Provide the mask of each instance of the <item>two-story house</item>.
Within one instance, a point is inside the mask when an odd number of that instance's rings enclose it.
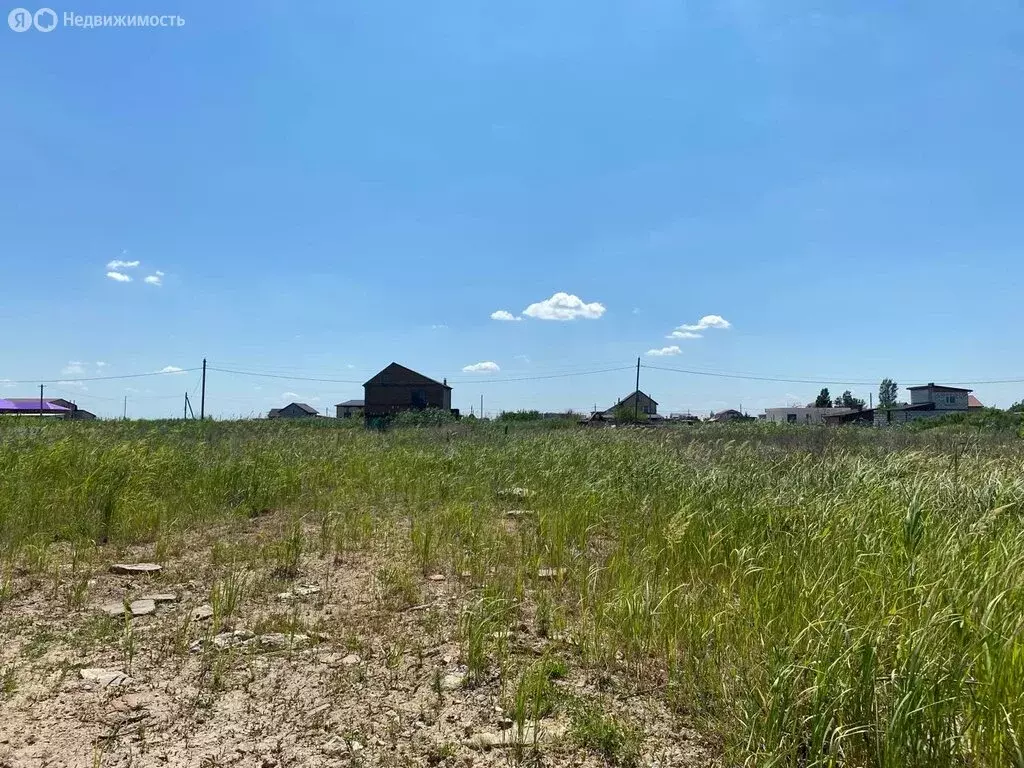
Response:
[[[940,385],[933,383],[907,388],[911,396],[911,403],[887,408],[876,408],[874,414],[874,422],[876,426],[904,423],[922,418],[932,418],[952,413],[969,411],[970,389]]]

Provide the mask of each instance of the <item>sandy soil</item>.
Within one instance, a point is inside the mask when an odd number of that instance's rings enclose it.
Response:
[[[523,732],[507,718],[513,685],[494,670],[482,684],[467,687],[458,621],[474,591],[460,574],[416,574],[417,605],[382,593],[379,569],[393,565],[394,555],[367,551],[340,557],[305,551],[295,578],[277,579],[256,563],[235,572],[245,582],[234,615],[223,619],[193,617],[195,610],[211,604],[211,589],[226,571],[213,549],[227,542],[238,551],[255,550],[280,533],[282,521],[269,515],[237,525],[183,537],[171,555],[150,545],[121,551],[99,549],[84,566],[58,556],[40,572],[15,571],[0,607],[0,766],[230,766],[267,768],[293,766],[509,765],[600,766],[610,760],[576,736],[568,708],[561,706]],[[585,667],[570,644],[535,635],[527,622],[508,627],[509,665],[518,669],[545,654],[565,658],[568,673],[553,683],[560,699],[592,701],[640,734],[639,764],[652,766],[718,765],[714,741],[691,730],[661,704],[656,691],[645,691],[624,673]],[[130,618],[108,616],[101,607],[153,594],[172,594],[174,601],[156,603],[155,612]],[[120,575],[109,572],[110,563],[152,562],[162,554],[163,570],[155,575]]]

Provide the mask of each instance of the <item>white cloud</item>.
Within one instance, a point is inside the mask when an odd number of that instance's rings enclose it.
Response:
[[[632,314],[637,315],[639,315],[641,312],[642,311],[638,308],[634,308],[632,311]]]
[[[299,399],[299,394],[292,392],[285,392],[281,394],[281,399]]]
[[[161,369],[158,373],[169,374],[181,374],[185,373],[182,368],[177,366],[169,365]]]
[[[88,389],[82,381],[72,380],[66,381],[58,381],[57,384],[58,387],[72,388],[77,389],[82,391],[86,391]]]
[[[684,324],[679,327],[679,330],[688,331],[700,331],[710,329],[727,329],[731,327],[730,323],[722,317],[718,315],[706,315],[699,320],[697,324],[688,325]]]
[[[71,361],[61,371],[62,375],[81,375],[85,373],[85,368],[83,363],[76,361]]]
[[[681,350],[679,346],[674,345],[668,346],[658,349],[649,349],[646,354],[649,356],[672,356],[681,354]]]
[[[490,319],[501,321],[520,321],[521,317],[516,316],[506,310],[498,310],[490,314]]]
[[[568,321],[580,318],[587,319],[599,319],[607,309],[599,302],[586,303],[577,296],[563,292],[557,292],[551,297],[543,301],[534,303],[523,310],[523,314],[537,319],[546,320]]]
[[[121,272],[115,271],[108,271],[106,274],[107,277],[118,282],[131,282],[132,278],[128,275]]]
[[[94,364],[99,368],[103,368],[105,367],[109,364],[107,363],[102,361],[98,361]]]
[[[16,385],[9,379],[0,379],[0,384],[5,388],[14,388]]]
[[[711,329],[727,329],[731,328],[731,323],[719,315],[705,315],[696,324],[685,324],[681,325],[672,331],[666,338],[677,339],[692,339],[701,338],[702,334],[696,332]]]
[[[147,284],[158,286],[162,285],[162,278],[165,274],[161,271],[157,270],[154,274],[145,277],[143,281]]]
[[[434,324],[430,326],[432,330],[437,330],[446,329],[449,327],[445,324]]]
[[[140,262],[139,260],[130,261],[115,259],[107,263],[107,269],[112,270],[116,270],[124,268],[134,268],[139,266]]]
[[[514,359],[520,360],[528,364],[531,362],[529,357],[524,354],[514,355]]]
[[[495,362],[489,361],[485,361],[463,367],[462,371],[468,373],[491,373],[500,371],[500,367]]]

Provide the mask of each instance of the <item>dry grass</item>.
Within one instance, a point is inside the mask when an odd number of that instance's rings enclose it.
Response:
[[[52,424],[37,432],[0,423],[0,631],[9,641],[0,653],[0,702],[11,715],[0,722],[0,763],[88,765],[402,765],[475,763],[839,765],[1024,765],[1024,665],[1020,637],[1024,486],[1021,442],[953,435],[714,427],[691,431],[501,431],[485,427],[372,433],[314,425],[170,424]],[[179,601],[131,621],[107,618],[95,606],[155,591],[177,592]],[[117,668],[133,677],[122,689],[98,691],[79,680],[82,667]],[[153,560],[166,567],[152,582],[105,573],[110,561]],[[193,622],[190,612],[205,602],[211,618]]]

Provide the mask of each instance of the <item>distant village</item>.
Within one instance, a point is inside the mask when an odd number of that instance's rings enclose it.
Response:
[[[853,424],[885,426],[984,408],[970,389],[932,383],[906,388],[910,394],[910,403],[890,403],[869,407],[846,392],[833,402],[825,388],[816,402],[803,406],[767,408],[764,413],[752,416],[739,409],[726,409],[703,417],[690,413],[661,414],[654,396],[639,390],[633,391],[604,410],[593,410],[590,414],[559,413],[537,413],[536,418],[574,418],[584,426],[605,426],[641,422],[647,425],[713,423],[752,421],[806,425],[838,425]],[[460,418],[459,410],[451,407],[452,388],[445,378],[440,382],[397,363],[393,362],[363,384],[364,397],[335,404],[335,419],[361,418],[368,424],[387,420],[400,413],[439,409]],[[27,397],[0,399],[0,415],[30,416],[78,420],[96,419],[94,414],[63,398]],[[268,419],[328,418],[327,414],[305,403],[293,402],[269,411]]]
[[[909,388],[911,402],[889,404],[877,407],[865,407],[862,402],[852,401],[847,392],[833,404],[813,403],[805,406],[769,408],[762,414],[751,416],[738,409],[727,409],[702,417],[689,413],[659,414],[657,401],[649,394],[636,390],[621,398],[608,408],[577,417],[581,424],[599,426],[641,421],[650,424],[751,421],[809,425],[866,424],[880,426],[904,423],[918,419],[984,408],[969,389],[930,383]],[[440,382],[393,362],[364,384],[364,398],[345,401],[335,406],[335,417],[341,419],[357,417],[365,420],[384,419],[402,412],[438,408],[460,416],[458,409],[451,409],[451,388],[445,379]],[[294,402],[267,413],[271,419],[324,417],[309,404]],[[542,418],[565,418],[571,414],[553,412],[537,414]]]

